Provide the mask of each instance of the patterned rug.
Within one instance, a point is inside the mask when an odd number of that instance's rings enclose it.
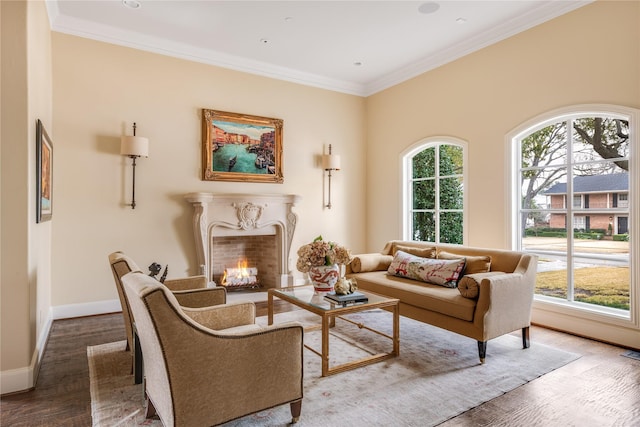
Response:
[[[479,364],[476,341],[401,316],[401,344],[399,357],[324,378],[320,376],[320,357],[305,348],[304,355],[304,396],[299,426],[434,426],[577,359],[579,355],[536,343],[533,335],[531,347],[523,351],[519,335],[506,335],[488,342],[486,364]],[[158,419],[144,420],[142,385],[133,385],[129,354],[124,352],[125,340],[87,348],[90,374],[93,426],[162,426]],[[331,364],[339,363],[374,352],[390,351],[391,341],[338,319],[330,340]],[[291,419],[288,404],[226,423],[225,427],[264,426],[286,426]],[[348,316],[353,320],[391,335],[392,315],[381,309]],[[318,316],[300,310],[276,315],[275,323],[296,319],[306,324],[318,321]],[[305,332],[305,343],[320,350],[320,331]],[[266,318],[257,318],[258,323],[266,324]]]

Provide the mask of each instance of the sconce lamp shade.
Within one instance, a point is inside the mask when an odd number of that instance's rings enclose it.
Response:
[[[130,156],[144,157],[148,157],[149,147],[149,142],[148,138],[136,136],[122,136],[121,139],[121,149],[120,151],[121,155]]]
[[[322,156],[322,168],[325,170],[340,170],[340,155],[327,154]]]

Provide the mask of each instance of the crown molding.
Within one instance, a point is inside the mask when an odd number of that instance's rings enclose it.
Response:
[[[593,2],[594,0],[564,1],[546,1],[537,8],[529,12],[495,27],[490,31],[452,46],[429,57],[415,62],[370,82],[362,83],[334,79],[268,63],[244,58],[165,39],[142,34],[67,16],[60,14],[57,0],[47,0],[46,4],[52,31],[58,32],[131,48],[266,77],[357,96],[366,97],[396,85],[514,35]]]

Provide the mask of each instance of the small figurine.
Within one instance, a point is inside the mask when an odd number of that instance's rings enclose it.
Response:
[[[337,282],[334,287],[335,293],[338,295],[347,295],[352,293],[357,290],[357,283],[355,279],[346,279],[345,277],[341,277]]]
[[[148,268],[150,272],[149,275],[150,276],[156,279],[156,275],[160,272],[162,268],[160,264],[153,262]],[[168,265],[166,265],[163,273],[159,281],[163,284],[165,280],[168,272]]]

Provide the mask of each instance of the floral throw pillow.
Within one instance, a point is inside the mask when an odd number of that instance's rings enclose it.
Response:
[[[408,278],[447,287],[454,288],[456,287],[460,278],[465,265],[465,258],[451,260],[427,258],[423,258],[401,251],[397,251],[392,262],[386,272],[391,275]]]

